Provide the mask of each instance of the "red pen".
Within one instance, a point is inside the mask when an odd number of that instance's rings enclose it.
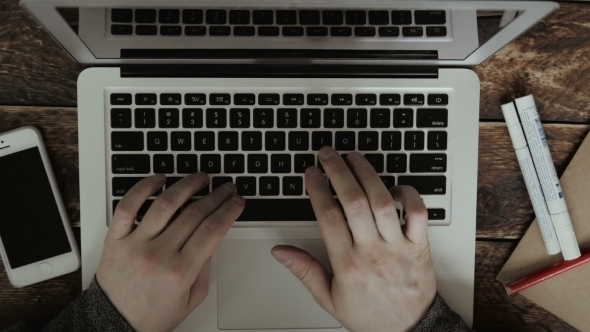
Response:
[[[508,289],[508,295],[513,295],[523,290],[555,276],[570,270],[585,263],[590,262],[590,250],[587,250],[577,259],[567,261],[565,260],[554,264],[550,266],[519,279],[511,282],[505,285]]]

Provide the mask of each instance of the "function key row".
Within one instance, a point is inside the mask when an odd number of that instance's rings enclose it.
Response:
[[[272,106],[283,105],[299,106],[303,105],[318,106],[325,106],[330,104],[336,106],[350,106],[354,104],[359,106],[402,106],[402,95],[398,94],[330,94],[285,94],[281,95],[276,93],[263,93],[259,94],[249,93],[235,93],[233,97],[233,105],[259,105]],[[134,97],[129,93],[112,93],[110,97],[110,105],[132,105],[134,100],[136,105],[156,105],[158,101],[158,95],[154,93],[137,93]],[[232,95],[228,93],[211,93],[208,97],[203,93],[184,94],[184,105],[205,105],[209,100],[209,105],[232,105]],[[160,105],[182,105],[183,95],[179,93],[164,93],[159,95]],[[407,106],[424,106],[426,101],[425,94],[404,94],[403,99],[403,104]],[[447,106],[449,100],[447,94],[428,94],[427,101],[429,106]]]

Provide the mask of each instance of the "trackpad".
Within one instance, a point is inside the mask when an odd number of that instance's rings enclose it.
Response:
[[[326,266],[330,266],[323,241],[319,240],[224,240],[217,251],[218,281],[218,328],[223,329],[282,329],[337,328],[342,326],[318,305],[308,291],[294,275],[285,267],[276,261],[269,252],[274,245],[284,244],[296,246],[307,251],[322,262]]]

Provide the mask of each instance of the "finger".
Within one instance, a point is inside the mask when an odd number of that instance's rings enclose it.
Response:
[[[171,249],[176,251],[181,249],[203,220],[216,211],[222,204],[236,193],[237,189],[233,183],[225,183],[209,194],[186,207],[183,211],[170,225],[162,234],[159,238]]]
[[[399,240],[402,235],[401,229],[394,200],[373,167],[363,156],[355,152],[348,155],[347,160],[351,166],[358,180],[366,193],[375,221],[378,231],[386,242],[393,243]]]
[[[210,257],[204,264],[190,290],[189,306],[190,310],[192,310],[205,300],[208,294],[209,286],[210,273],[211,257]]]
[[[423,201],[414,187],[406,186],[395,186],[390,190],[392,197],[402,205],[406,214],[405,218],[406,222],[405,236],[412,242],[418,244],[427,244],[428,242],[427,230],[428,222],[428,215],[426,207]]]
[[[366,242],[371,241],[379,237],[370,206],[365,193],[343,159],[330,147],[323,147],[319,152],[319,158],[336,192],[345,212],[352,235],[355,241]]]
[[[332,281],[332,276],[319,261],[303,250],[295,247],[282,245],[272,248],[271,253],[276,260],[287,267],[302,283],[309,291],[320,306],[329,313],[333,315],[335,314],[334,306],[331,289]]]
[[[166,177],[162,175],[156,175],[142,180],[132,187],[128,192],[121,200],[117,206],[110,226],[107,235],[108,238],[115,240],[121,239],[131,233],[138,211],[148,198],[162,188]]]
[[[145,241],[150,240],[158,236],[178,209],[192,196],[208,184],[209,179],[207,174],[203,173],[195,173],[187,176],[172,186],[157,197],[134,233],[136,236]]]
[[[203,221],[187,241],[181,251],[182,256],[185,258],[189,265],[189,271],[197,275],[207,258],[211,256],[218,246],[220,242],[230,228],[243,211],[245,202],[244,198],[238,195],[234,195],[231,199],[227,200],[212,214],[203,220]]]
[[[350,250],[352,246],[352,237],[349,229],[346,223],[342,210],[334,198],[328,187],[326,179],[317,167],[313,166],[306,169],[305,178],[307,191],[308,191],[314,212],[318,221],[318,225],[322,234],[331,262],[337,260]]]

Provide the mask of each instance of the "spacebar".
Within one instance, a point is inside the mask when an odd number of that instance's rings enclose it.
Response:
[[[245,207],[244,210],[237,221],[316,221],[316,219],[311,203],[309,199],[246,199]]]

